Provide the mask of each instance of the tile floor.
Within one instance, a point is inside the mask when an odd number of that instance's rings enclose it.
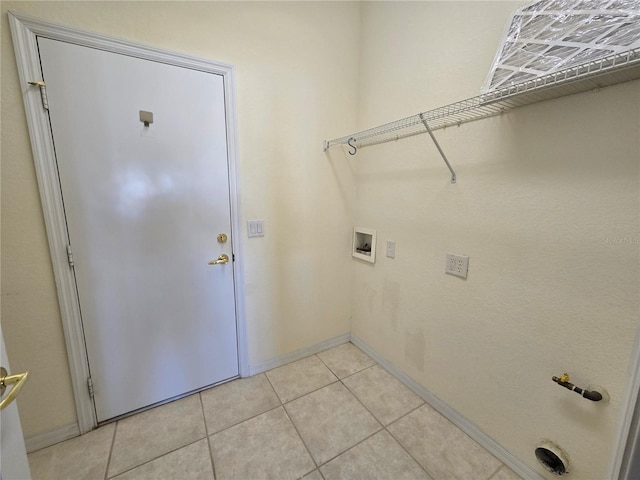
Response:
[[[210,480],[298,479],[317,480],[354,479],[500,480],[521,480],[514,473],[404,386],[350,342],[253,377],[237,380],[104,426],[87,434],[30,454],[29,459],[33,480],[135,480]]]

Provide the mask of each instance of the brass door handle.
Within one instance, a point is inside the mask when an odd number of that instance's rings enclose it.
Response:
[[[12,403],[19,393],[27,379],[29,374],[29,371],[19,374],[9,376],[7,371],[4,367],[0,367],[0,397],[8,386],[13,385],[13,387],[6,397],[0,401],[0,410],[2,410],[10,404]]]
[[[226,264],[229,262],[229,258],[228,255],[224,254],[222,254],[215,260],[213,260],[208,263],[208,265],[215,265]]]

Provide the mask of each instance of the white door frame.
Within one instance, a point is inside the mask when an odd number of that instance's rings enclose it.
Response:
[[[244,300],[244,281],[240,232],[235,101],[234,88],[234,66],[159,49],[98,34],[49,23],[13,12],[8,12],[28,126],[56,284],[67,351],[80,433],[86,433],[97,426],[93,403],[88,393],[87,383],[89,370],[74,276],[68,262],[67,249],[68,241],[64,211],[48,114],[44,108],[39,88],[27,82],[42,81],[36,36],[40,36],[84,46],[177,66],[221,75],[224,80],[229,179],[230,184],[232,237],[235,262],[233,261],[239,371],[241,377],[249,376],[248,354]]]

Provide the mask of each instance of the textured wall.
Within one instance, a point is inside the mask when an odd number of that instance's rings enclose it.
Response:
[[[356,155],[357,200],[356,225],[378,229],[378,258],[375,266],[354,260],[354,312],[352,332],[480,428],[517,457],[543,473],[532,452],[540,438],[550,438],[565,448],[574,461],[574,479],[607,479],[630,378],[630,360],[640,312],[640,83],[636,82],[525,107],[502,116],[435,132],[458,175],[458,184],[449,184],[449,173],[427,135],[362,149]],[[363,8],[359,129],[369,127],[479,94],[509,14],[523,2],[423,2],[395,4],[373,2]],[[593,404],[551,382],[551,376],[568,371],[577,385],[600,384],[612,395],[610,404]],[[444,274],[446,252],[470,255],[467,280]],[[396,259],[384,257],[385,240],[396,240]]]
[[[265,220],[265,238],[244,239],[247,320],[251,364],[259,363],[350,331],[351,302],[350,227],[354,187],[343,172],[345,164],[328,162],[322,151],[322,139],[355,127],[360,7],[353,3],[137,2],[2,2],[2,326],[14,370],[31,369],[32,376],[19,401],[25,437],[31,437],[76,421],[61,323],[47,241],[6,13],[9,9],[57,23],[233,64],[236,68],[241,224],[250,219]]]
[[[11,9],[56,22],[235,64],[237,79],[241,220],[264,218],[267,235],[264,239],[244,239],[250,362],[255,364],[348,331],[351,311],[354,333],[474,423],[520,459],[542,472],[533,458],[533,446],[539,438],[552,438],[567,449],[575,465],[575,479],[606,478],[629,376],[629,362],[640,310],[640,187],[640,86],[638,82],[527,107],[503,116],[436,132],[459,176],[457,185],[448,184],[448,172],[426,135],[365,149],[352,158],[338,148],[323,156],[319,141],[475,95],[484,81],[509,14],[524,2],[263,3],[79,2],[2,2],[2,325],[14,369],[32,369],[33,377],[19,399],[25,433],[29,437],[76,421],[56,296],[6,14]],[[378,229],[379,257],[374,266],[347,257],[353,223]],[[613,399],[609,405],[594,405],[552,383],[549,377],[567,370],[577,384],[599,383],[608,389]],[[444,256],[447,251],[471,256],[468,280],[444,275]],[[384,241],[397,241],[396,260],[384,258]]]

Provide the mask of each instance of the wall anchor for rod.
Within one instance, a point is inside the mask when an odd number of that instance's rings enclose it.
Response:
[[[565,373],[559,377],[552,376],[552,380],[562,386],[577,393],[583,397],[590,400],[597,402],[602,400],[606,401],[609,399],[607,392],[603,388],[596,386],[590,386],[586,389],[582,389],[571,383],[570,384],[569,374]]]
[[[451,173],[451,183],[456,183],[456,175],[449,162],[445,154],[441,148],[428,124],[427,120],[424,118],[424,114],[420,113],[419,115],[422,122],[426,129],[444,161]]]

